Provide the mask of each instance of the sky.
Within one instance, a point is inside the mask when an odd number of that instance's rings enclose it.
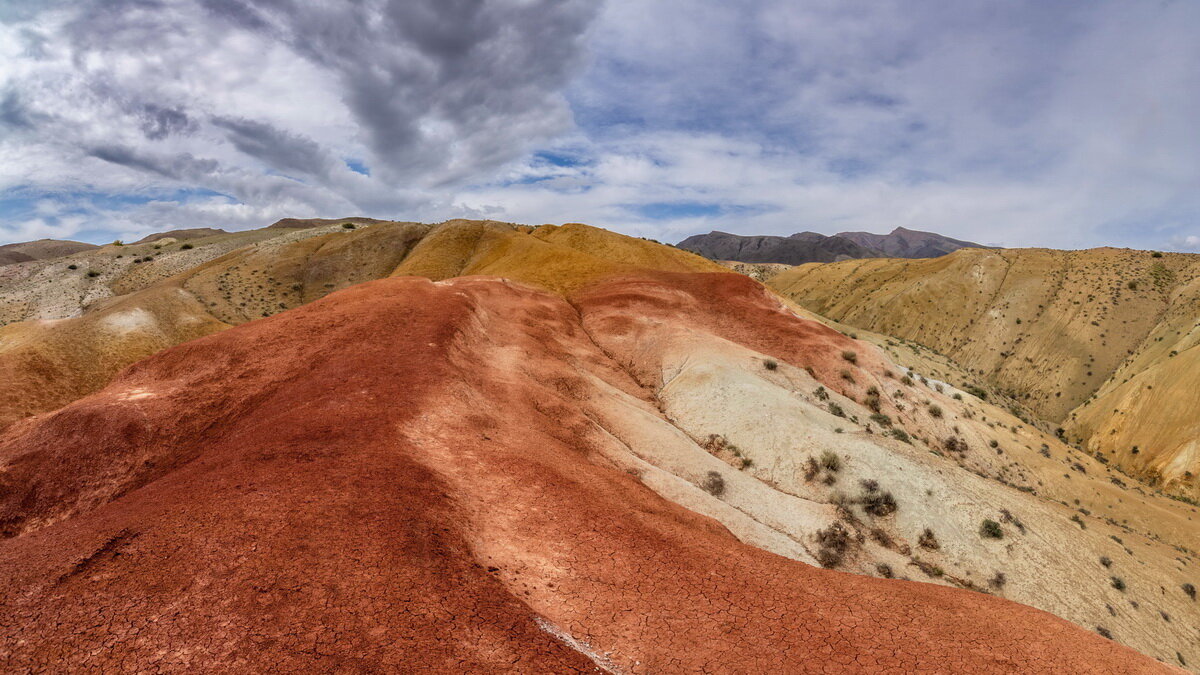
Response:
[[[1107,245],[1200,252],[1200,1],[1171,0],[337,0],[0,0],[0,244],[46,237],[102,242],[184,227],[257,228],[284,217],[362,216],[431,222],[466,216],[533,224],[581,222],[668,242],[713,229],[750,235],[919,228],[985,244],[1073,248]]]

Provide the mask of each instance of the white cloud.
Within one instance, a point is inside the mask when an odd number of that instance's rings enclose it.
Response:
[[[1151,2],[868,0],[606,0],[499,0],[483,3],[428,0],[365,0],[355,3],[284,0],[88,0],[0,10],[0,191],[12,200],[53,199],[58,215],[25,210],[26,225],[0,224],[0,239],[36,230],[67,234],[91,227],[132,234],[170,226],[257,227],[281,216],[371,215],[429,220],[474,213],[527,222],[586,221],[668,241],[707,229],[763,234],[913,227],[986,243],[1072,247],[1112,244],[1159,248],[1200,236],[1200,41],[1200,5],[1190,0]],[[369,178],[344,165],[349,157],[367,163]]]
[[[942,2],[901,0],[773,0],[720,3],[611,1],[595,31],[595,65],[570,93],[598,162],[574,180],[593,186],[584,194],[551,195],[559,182],[515,186],[465,197],[475,203],[484,198],[524,217],[540,212],[548,220],[567,214],[666,238],[700,229],[783,234],[807,228],[830,233],[845,229],[887,230],[897,225],[937,230],[962,238],[1027,246],[1158,245],[1200,219],[1200,125],[1200,41],[1200,6],[1195,3]],[[615,204],[692,200],[751,207],[665,221],[614,208]]]

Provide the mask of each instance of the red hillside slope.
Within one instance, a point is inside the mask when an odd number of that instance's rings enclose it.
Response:
[[[624,303],[668,308],[733,340],[804,361],[798,343],[837,349],[844,336],[799,318],[768,327],[720,318],[767,301],[761,288],[735,275],[658,276],[611,281],[578,294],[574,302],[494,278],[466,277],[439,283],[403,276],[354,286],[306,306],[171,348],[127,369],[105,389],[54,412],[22,420],[0,436],[0,663],[3,672],[45,669],[364,672],[370,671],[527,672],[861,672],[865,670],[964,672],[1159,672],[1163,665],[1050,614],[982,593],[824,570],[744,544],[717,522],[664,499],[607,458],[630,430],[603,425],[600,408],[621,404],[660,422],[649,396],[631,373],[651,366],[612,358],[604,345],[619,343],[624,329],[615,315]],[[834,368],[813,356],[812,368]]]

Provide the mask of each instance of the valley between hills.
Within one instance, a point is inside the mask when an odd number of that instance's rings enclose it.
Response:
[[[1196,400],[1199,264],[1194,256],[1108,250],[1078,252],[965,248],[929,259],[870,258],[807,265],[723,264],[677,248],[580,224],[532,226],[460,220],[437,223],[289,220],[250,232],[186,231],[72,251],[43,246],[17,250],[0,269],[0,663],[6,671],[66,670],[672,672],[1175,672],[1200,669],[1200,522]]]

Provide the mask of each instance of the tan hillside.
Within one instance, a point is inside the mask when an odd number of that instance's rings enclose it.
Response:
[[[1196,487],[1200,466],[1194,387],[1196,355],[1186,355],[1200,340],[1200,256],[1112,249],[1079,251],[966,249],[935,260],[866,260],[798,267],[776,275],[768,283],[776,290],[810,310],[853,326],[918,342],[940,352],[1053,425],[1064,427],[1067,437],[1112,460],[1131,473],[1186,489]]]
[[[43,239],[35,241],[0,245],[0,266],[60,257],[95,248],[94,245],[80,242]]]

